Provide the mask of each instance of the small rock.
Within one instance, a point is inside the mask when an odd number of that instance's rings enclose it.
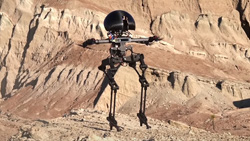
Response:
[[[111,136],[110,132],[107,132],[103,134],[103,138],[110,137]]]

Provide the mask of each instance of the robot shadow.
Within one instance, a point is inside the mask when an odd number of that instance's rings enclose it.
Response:
[[[94,107],[95,107],[101,96],[106,88],[109,84],[109,80],[106,74],[105,77],[102,82],[100,91],[98,93],[94,101]],[[107,73],[108,73],[109,75],[110,71],[109,69]]]

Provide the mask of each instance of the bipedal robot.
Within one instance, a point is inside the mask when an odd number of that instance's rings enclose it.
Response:
[[[124,11],[118,10],[112,12],[108,14],[104,21],[105,28],[108,32],[108,39],[104,40],[100,40],[90,39],[85,42],[84,45],[85,46],[88,44],[94,44],[111,43],[110,56],[102,61],[102,64],[98,68],[103,71],[109,80],[109,84],[111,88],[111,94],[110,103],[109,116],[106,118],[108,119],[111,131],[114,126],[119,132],[122,129],[117,125],[117,121],[115,119],[116,97],[117,91],[119,87],[114,78],[114,77],[120,66],[127,64],[135,70],[139,77],[139,81],[141,84],[141,93],[140,106],[139,113],[137,113],[140,123],[141,127],[144,123],[148,130],[150,127],[147,122],[147,118],[145,114],[146,98],[146,92],[149,84],[145,77],[145,73],[147,66],[144,61],[144,55],[139,53],[134,53],[131,45],[126,45],[126,43],[131,42],[142,43],[147,45],[152,42],[159,40],[156,36],[151,37],[147,38],[132,38],[131,33],[127,30],[135,30],[135,22],[132,16],[128,13]],[[141,73],[137,70],[136,65],[137,61],[140,63],[139,68],[141,69]],[[127,55],[127,53],[129,50],[131,54]],[[109,65],[109,69],[105,68]]]

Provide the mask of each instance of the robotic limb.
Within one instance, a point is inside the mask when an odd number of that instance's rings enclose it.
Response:
[[[110,106],[109,112],[109,116],[107,118],[108,122],[109,120],[110,129],[111,131],[114,126],[117,130],[117,131],[121,131],[121,127],[117,125],[117,121],[115,119],[115,115],[116,99],[117,89],[118,91],[119,87],[114,79],[114,76],[118,70],[120,66],[120,61],[118,59],[111,57],[108,58],[103,60],[101,65],[97,68],[102,71],[103,71],[108,78],[109,80],[109,84],[111,88]],[[110,69],[108,70],[106,70],[106,66],[109,65],[110,65]],[[117,66],[114,65],[118,63],[119,63]]]
[[[138,119],[139,117],[140,125],[141,127],[144,123],[146,125],[147,129],[152,128],[148,125],[147,121],[147,117],[145,115],[146,99],[146,95],[147,87],[149,87],[149,84],[145,77],[145,72],[147,68],[147,66],[144,61],[144,56],[145,55],[141,54],[132,53],[131,56],[126,57],[125,62],[129,63],[129,66],[133,68],[135,70],[139,77],[139,81],[141,84],[141,91],[140,108],[139,113],[137,113]],[[140,66],[139,66],[141,70],[142,74],[140,74],[136,67],[136,62],[137,62],[140,61]]]

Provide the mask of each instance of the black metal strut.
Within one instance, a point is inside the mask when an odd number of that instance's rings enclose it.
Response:
[[[115,115],[116,99],[117,91],[119,88],[119,87],[114,79],[114,76],[118,70],[120,66],[120,64],[117,65],[119,66],[115,66],[116,63],[119,62],[116,58],[110,57],[108,58],[103,60],[101,66],[98,67],[99,70],[103,71],[109,80],[109,84],[111,88],[110,103],[109,116],[107,118],[108,122],[109,120],[110,129],[111,131],[114,126],[117,130],[117,131],[121,131],[121,127],[117,125],[117,121],[115,119]],[[110,68],[107,72],[106,69],[106,65],[110,65]]]
[[[147,68],[147,66],[144,61],[144,57],[143,54],[135,54],[139,56],[140,66],[140,68],[142,72],[142,74],[139,73],[136,67],[136,62],[134,62],[130,63],[130,67],[131,67],[135,70],[139,77],[139,81],[141,84],[141,93],[140,106],[139,113],[137,113],[138,119],[139,117],[140,125],[141,127],[144,123],[146,125],[147,129],[152,128],[148,125],[147,120],[147,118],[145,114],[146,104],[146,97],[147,87],[149,87],[149,84],[145,77],[145,72]],[[132,58],[136,58],[138,57],[134,57]],[[138,61],[137,59],[136,61]]]
[[[109,80],[109,84],[111,88],[111,94],[109,111],[109,115],[107,118],[108,122],[109,120],[110,129],[111,131],[114,126],[117,130],[117,131],[121,131],[121,127],[117,125],[117,121],[115,119],[115,115],[116,99],[117,91],[119,87],[114,79],[115,75],[122,63],[128,63],[130,67],[131,67],[135,70],[139,77],[139,81],[141,84],[141,93],[140,106],[139,113],[137,113],[140,123],[140,127],[144,124],[146,125],[147,129],[152,128],[148,125],[147,120],[147,118],[145,114],[146,104],[146,95],[147,87],[149,87],[149,84],[145,77],[145,72],[147,68],[147,66],[144,61],[144,57],[143,54],[141,54],[133,53],[131,45],[126,48],[131,51],[131,55],[130,56],[126,56],[120,57],[122,56],[117,57],[114,53],[112,57],[112,55],[106,59],[103,60],[101,65],[99,66],[99,70],[103,71]],[[140,67],[142,74],[139,73],[136,67],[136,62],[140,62]],[[106,71],[106,66],[109,65],[110,69]]]

